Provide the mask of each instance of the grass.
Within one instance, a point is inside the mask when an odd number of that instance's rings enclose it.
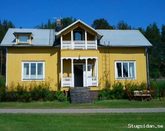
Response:
[[[161,107],[165,107],[165,101],[163,98],[161,101],[157,99],[154,99],[150,101],[138,101],[120,100],[107,100],[97,101],[93,103],[83,104],[71,104],[68,102],[60,102],[56,101],[50,102],[31,102],[27,103],[17,102],[0,102],[0,109],[7,108],[22,108],[24,109],[29,108],[33,109],[38,108],[46,109],[44,108],[152,108]]]
[[[117,130],[115,131],[138,130],[136,129],[128,129],[128,124],[141,125],[147,124],[154,125],[154,126],[161,125],[165,126],[165,113],[140,113],[136,114],[133,113],[129,114],[0,114],[0,129],[3,131],[10,131],[14,130],[19,131],[24,131],[28,130],[33,131],[48,131],[52,130],[57,131],[55,130],[62,131],[91,131],[95,130],[96,131],[100,131]],[[164,129],[165,127],[164,128],[154,129],[151,130],[155,130],[154,131],[158,130],[160,131]]]

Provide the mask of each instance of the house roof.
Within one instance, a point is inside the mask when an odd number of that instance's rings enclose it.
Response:
[[[150,42],[144,37],[140,31],[136,30],[96,30],[91,27],[83,22],[79,20],[75,22],[62,30],[56,33],[54,29],[26,29],[14,28],[10,28],[7,32],[4,38],[1,43],[1,46],[28,46],[26,45],[16,45],[15,42],[16,42],[15,38],[14,33],[32,33],[33,38],[32,40],[32,44],[28,45],[29,46],[53,46],[53,45],[55,42],[55,36],[57,36],[61,34],[61,33],[75,24],[79,22],[86,26],[97,33],[100,37],[100,45],[104,46],[119,47],[139,47],[152,46]]]
[[[133,47],[148,46],[152,46],[151,44],[144,36],[139,30],[97,30],[99,33],[103,35],[102,39],[100,41],[100,45],[106,46],[119,47]]]
[[[1,43],[1,46],[14,46],[16,41],[15,38],[14,34],[23,33],[21,34],[27,33],[27,32],[32,34],[33,35],[32,44],[30,45],[35,46],[52,46],[54,42],[55,38],[54,35],[55,37],[55,33],[54,29],[27,29],[13,28],[9,28],[4,38]]]

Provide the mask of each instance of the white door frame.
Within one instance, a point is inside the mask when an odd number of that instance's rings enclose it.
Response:
[[[74,65],[82,65],[83,67],[83,88],[85,85],[85,79],[87,79],[89,78],[86,78],[86,72],[85,67],[85,63],[75,63],[72,65],[76,66]],[[88,65],[89,67],[90,65],[92,70],[92,64],[88,64],[87,67],[88,69]],[[75,88],[74,82],[73,85]],[[88,70],[87,69],[87,71],[88,71]],[[74,71],[74,73],[75,73],[75,72]],[[75,74],[74,75],[75,77]],[[73,79],[74,79],[74,78],[73,77]],[[87,81],[88,81],[89,80],[87,80]]]
[[[83,70],[83,76],[82,77],[83,77],[83,87],[85,83],[84,83],[84,66],[85,64],[84,63],[75,63],[73,64],[73,68],[75,65],[82,65],[83,68],[82,69]],[[73,83],[73,87],[75,87],[74,83]],[[74,77],[75,77],[75,74],[74,74]],[[74,72],[74,73],[76,73]],[[73,78],[73,79],[75,79]],[[73,69],[74,70],[74,69]]]

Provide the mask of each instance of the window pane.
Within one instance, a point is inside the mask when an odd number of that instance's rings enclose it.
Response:
[[[19,42],[23,42],[27,43],[29,38],[28,36],[20,36],[18,37],[19,41]]]
[[[31,79],[35,79],[36,77],[36,63],[31,63]]]
[[[81,31],[74,31],[74,40],[84,40],[85,38],[84,37],[84,33]]]
[[[29,64],[28,63],[24,63],[23,72],[23,79],[28,79],[29,77]]]
[[[123,77],[128,77],[128,63],[123,63]]]
[[[122,77],[122,74],[121,63],[117,63],[117,77]]]
[[[38,67],[37,72],[38,76],[37,74],[37,79],[43,79],[43,63],[38,63]]]
[[[134,78],[135,78],[135,74],[134,63],[129,63],[129,77]]]

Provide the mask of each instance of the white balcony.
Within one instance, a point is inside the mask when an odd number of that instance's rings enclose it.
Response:
[[[82,41],[72,41],[74,42],[70,41],[62,41],[61,45],[61,49],[97,49],[97,45],[96,41],[86,41],[88,42]]]

